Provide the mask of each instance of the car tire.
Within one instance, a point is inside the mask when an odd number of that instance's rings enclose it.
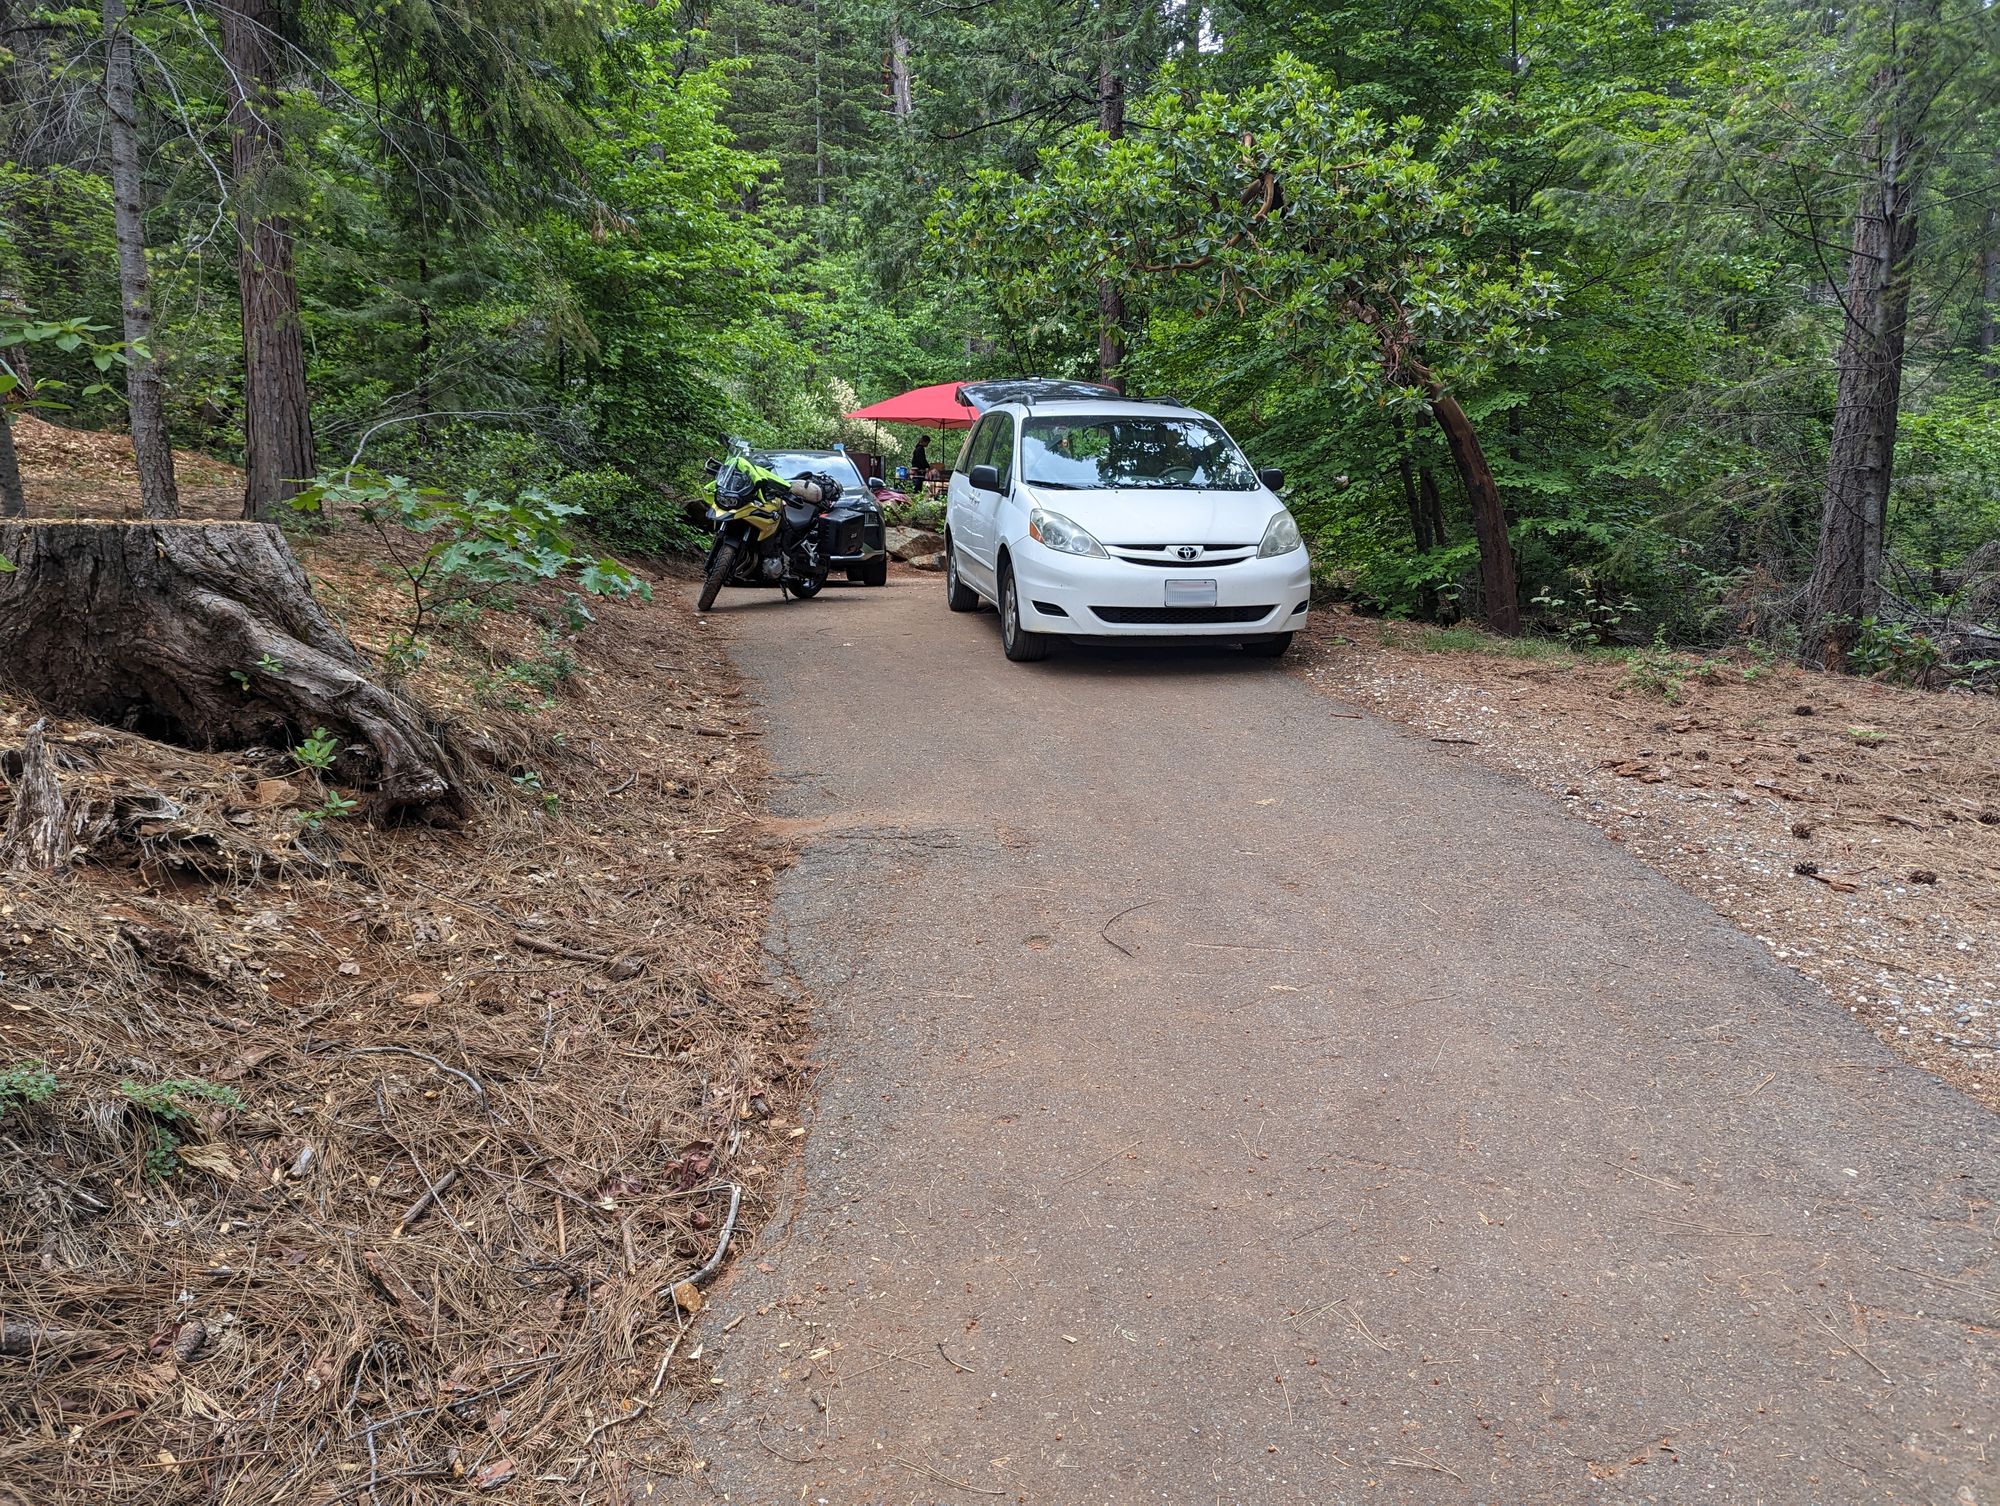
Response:
[[[976,611],[980,604],[980,598],[971,588],[963,584],[958,574],[955,545],[947,537],[945,577],[948,604],[950,611],[963,613]]]
[[[705,613],[711,608],[720,590],[734,570],[739,546],[733,540],[717,544],[714,555],[705,574],[703,584],[698,599],[698,611]]]
[[[864,580],[864,566],[854,566],[847,569],[845,573],[846,580],[851,584],[862,584]]]
[[[999,582],[999,604],[1003,649],[1007,658],[1014,662],[1037,662],[1047,658],[1050,646],[1050,636],[1025,630],[1019,623],[1018,597],[1011,569],[1003,567]]]
[[[1242,644],[1242,648],[1245,654],[1254,657],[1275,659],[1283,656],[1288,650],[1292,642],[1293,634],[1286,632],[1267,638],[1249,641]]]
[[[870,587],[883,587],[887,584],[889,561],[888,556],[884,554],[867,561],[860,569],[858,578],[863,585]]]

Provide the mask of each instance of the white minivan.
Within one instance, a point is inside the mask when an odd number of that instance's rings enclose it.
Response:
[[[1297,525],[1277,496],[1283,473],[1254,470],[1219,422],[1176,402],[1132,399],[1078,382],[1022,381],[979,384],[962,389],[961,400],[983,411],[961,452],[950,481],[946,523],[946,580],[950,609],[965,613],[990,600],[999,611],[1004,652],[1013,661],[1040,660],[1055,637],[1096,640],[1217,639],[1239,642],[1247,652],[1271,658],[1283,654],[1306,618],[1310,588],[1309,558]]]

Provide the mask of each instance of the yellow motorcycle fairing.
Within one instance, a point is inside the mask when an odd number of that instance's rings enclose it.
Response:
[[[756,541],[761,543],[769,539],[778,529],[782,514],[781,505],[775,501],[760,498],[732,511],[712,505],[709,510],[709,520],[718,525],[727,521],[738,521],[747,524],[754,532]]]

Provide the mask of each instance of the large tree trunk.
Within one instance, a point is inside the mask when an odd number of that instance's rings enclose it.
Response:
[[[265,0],[220,0],[223,53],[229,65],[233,184],[238,206],[238,272],[245,360],[246,518],[255,518],[299,492],[316,470],[297,285],[293,270],[293,238],[287,219],[258,208],[268,196],[282,146],[272,118],[278,85],[272,30],[282,21],[278,7]]]
[[[0,395],[0,517],[24,517],[26,508],[11,420],[13,407],[33,396],[33,385],[25,344],[17,345],[0,354],[0,374],[14,378],[15,386],[10,393]],[[12,0],[0,0],[0,69],[0,126],[18,123],[22,91],[17,75],[23,66],[18,50],[28,39],[17,30],[17,16],[21,8]],[[0,279],[0,311],[10,315],[25,314],[27,306],[18,289]],[[8,134],[0,134],[0,159],[15,158],[18,143]],[[13,230],[6,210],[13,206],[0,206],[0,235]]]
[[[1472,424],[1455,398],[1432,382],[1427,393],[1431,411],[1442,432],[1471,505],[1479,551],[1484,620],[1493,631],[1511,636],[1521,633],[1516,570],[1504,508],[1496,482]]]
[[[914,110],[909,40],[902,33],[898,24],[892,27],[889,59],[891,115],[898,120],[906,120],[912,116]]]
[[[343,744],[334,772],[346,783],[375,788],[377,814],[430,809],[456,814],[466,809],[453,759],[418,709],[370,681],[358,655],[312,597],[306,578],[275,525],[251,523],[0,522],[0,617],[0,670],[14,687],[50,708],[196,748],[292,747],[323,726]]]
[[[4,400],[0,400],[0,517],[21,517],[25,515],[25,496],[11,422]]]
[[[125,0],[101,0],[105,55],[104,96],[108,118],[109,161],[127,366],[128,409],[143,513],[151,519],[180,515],[166,420],[163,381],[151,347],[153,324],[150,275],[144,243],[142,162],[137,117],[134,48]]]
[[[1981,283],[1983,307],[1980,323],[1979,343],[1983,373],[1988,380],[2000,380],[2000,208],[1989,208],[1985,217]]]
[[[1118,52],[1122,39],[1115,19],[1117,8],[1106,2],[1105,34],[1101,41],[1098,84],[1099,127],[1110,139],[1121,139],[1125,133],[1125,87]],[[1125,354],[1125,330],[1127,313],[1122,292],[1111,279],[1100,279],[1098,287],[1099,319],[1099,379],[1122,392],[1123,384],[1120,372]]]
[[[1872,176],[1864,184],[1854,220],[1853,245],[1844,300],[1846,316],[1839,357],[1837,399],[1815,568],[1807,588],[1804,657],[1810,662],[1841,668],[1855,643],[1861,620],[1878,612],[1906,330],[1918,233],[1915,199],[1920,178],[1914,142],[1907,131],[1884,129]]]

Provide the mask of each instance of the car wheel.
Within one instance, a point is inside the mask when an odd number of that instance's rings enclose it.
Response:
[[[1243,651],[1249,656],[1275,659],[1283,656],[1289,648],[1293,637],[1292,633],[1282,633],[1269,638],[1248,641],[1242,644]]]
[[[883,587],[887,584],[889,560],[885,553],[868,561],[861,567],[859,578],[864,585],[871,587]]]
[[[1004,652],[1009,660],[1016,662],[1035,662],[1045,659],[1049,651],[1050,639],[1047,635],[1026,630],[1020,626],[1017,594],[1011,569],[1003,569],[999,582],[1000,592],[999,608]]]
[[[958,574],[955,545],[947,537],[945,579],[949,609],[954,612],[971,612],[977,610],[980,603],[979,598],[973,590],[962,583]]]
[[[863,584],[866,571],[864,566],[856,566],[847,568],[845,575],[848,582],[852,584]]]

